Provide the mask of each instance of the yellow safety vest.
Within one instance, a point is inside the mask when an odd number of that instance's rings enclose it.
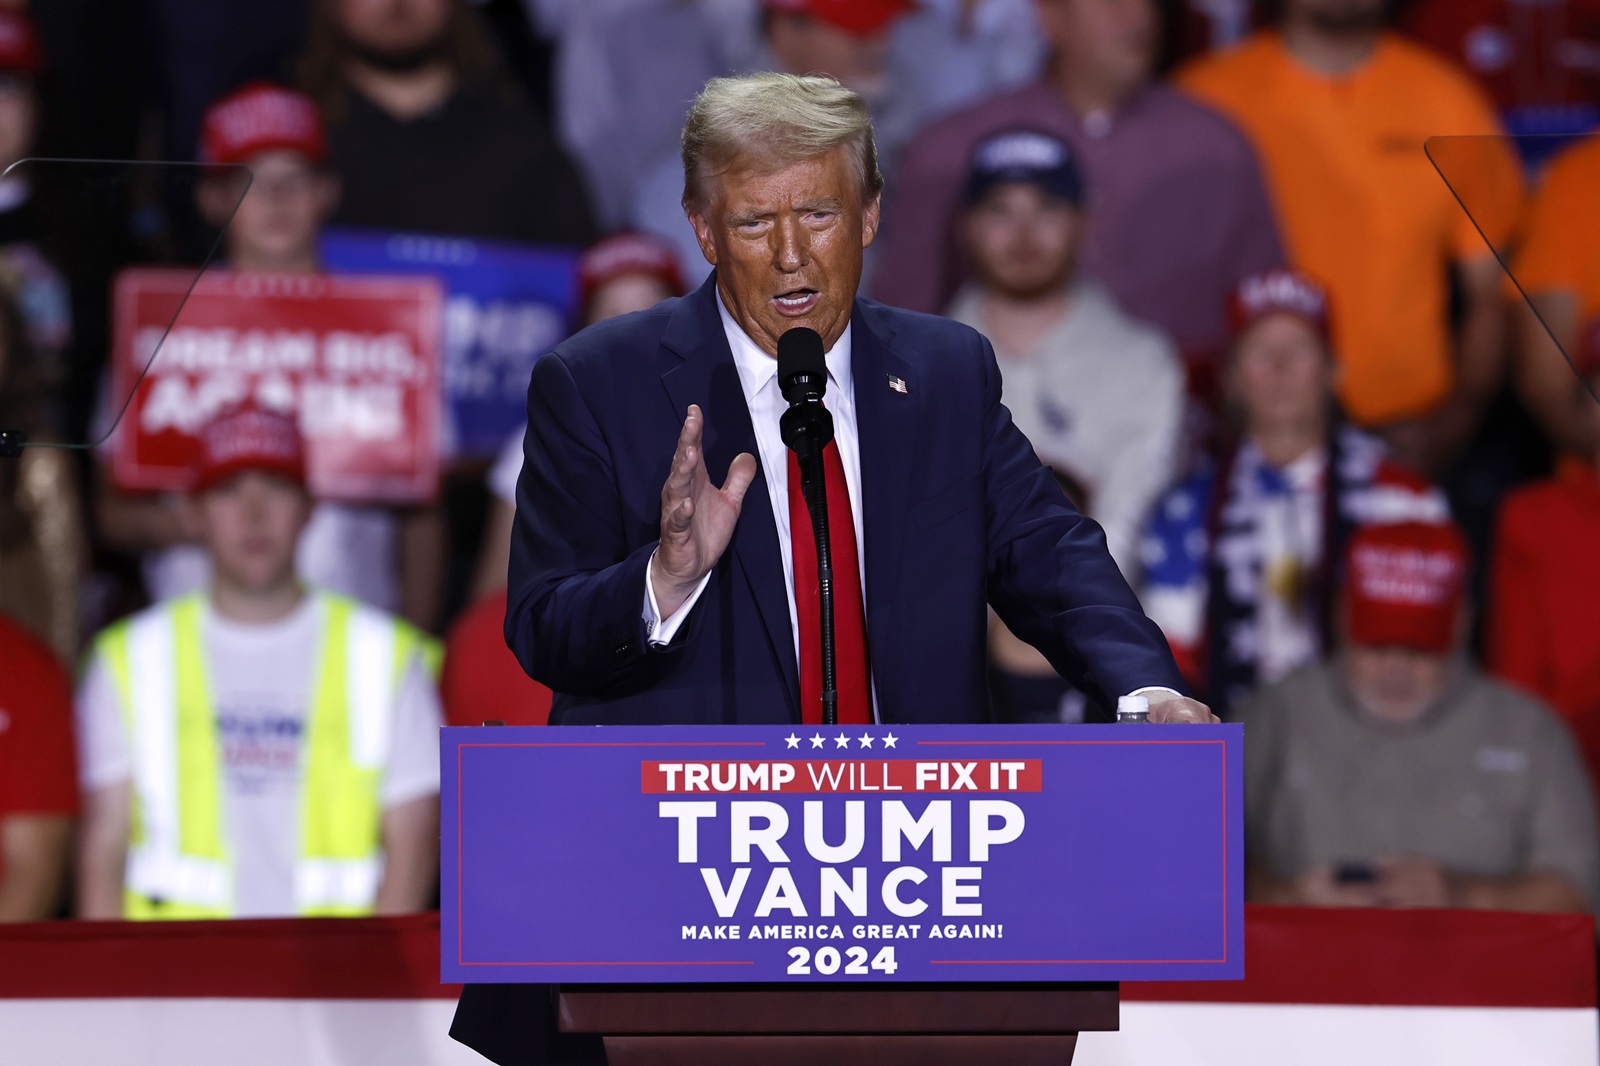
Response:
[[[108,628],[96,641],[95,654],[106,662],[119,692],[132,760],[131,832],[125,879],[124,912],[129,919],[224,918],[234,914],[233,861],[224,825],[217,723],[201,632],[203,593],[194,593],[157,606]],[[353,916],[371,913],[382,874],[380,775],[387,758],[396,694],[405,670],[417,655],[429,666],[437,660],[436,643],[401,620],[347,598],[319,591],[311,593],[322,616],[320,652],[305,728],[299,857],[294,874],[295,911],[302,916]]]

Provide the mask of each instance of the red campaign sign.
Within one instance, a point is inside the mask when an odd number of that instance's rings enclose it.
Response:
[[[113,440],[112,471],[118,487],[134,491],[183,491],[197,456],[197,432],[220,409],[249,398],[264,406],[297,412],[306,441],[310,489],[320,497],[396,503],[424,501],[436,495],[439,470],[439,373],[442,291],[435,278],[205,273],[184,301],[193,274],[178,270],[131,269],[117,276],[113,300],[112,395],[120,400],[139,384]],[[137,376],[156,351],[142,384]]]
[[[793,761],[646,761],[642,763],[642,790],[643,794],[881,792],[1038,792],[1042,790],[1042,763],[1040,759],[977,760],[849,759]]]

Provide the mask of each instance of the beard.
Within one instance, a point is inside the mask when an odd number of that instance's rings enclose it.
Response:
[[[348,53],[360,63],[389,74],[408,74],[416,72],[448,57],[448,33],[442,32],[432,39],[412,45],[398,47],[370,45],[347,37],[344,43]]]
[[[1388,3],[1383,0],[1322,0],[1322,3],[1312,3],[1304,16],[1308,23],[1323,33],[1337,35],[1363,34],[1382,29],[1386,23]]]

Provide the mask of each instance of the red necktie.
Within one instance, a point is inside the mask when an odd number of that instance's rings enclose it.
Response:
[[[823,452],[834,580],[834,606],[837,700],[838,724],[871,724],[871,696],[863,602],[854,523],[846,481],[837,446],[831,441]],[[799,627],[799,661],[802,717],[806,724],[820,724],[822,715],[821,602],[816,544],[809,510],[803,496],[798,459],[790,450],[788,466],[788,496],[796,608]]]

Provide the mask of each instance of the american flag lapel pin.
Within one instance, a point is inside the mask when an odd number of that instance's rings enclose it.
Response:
[[[890,374],[887,379],[888,381],[888,387],[893,391],[902,395],[908,395],[908,391],[907,384],[903,378]]]

